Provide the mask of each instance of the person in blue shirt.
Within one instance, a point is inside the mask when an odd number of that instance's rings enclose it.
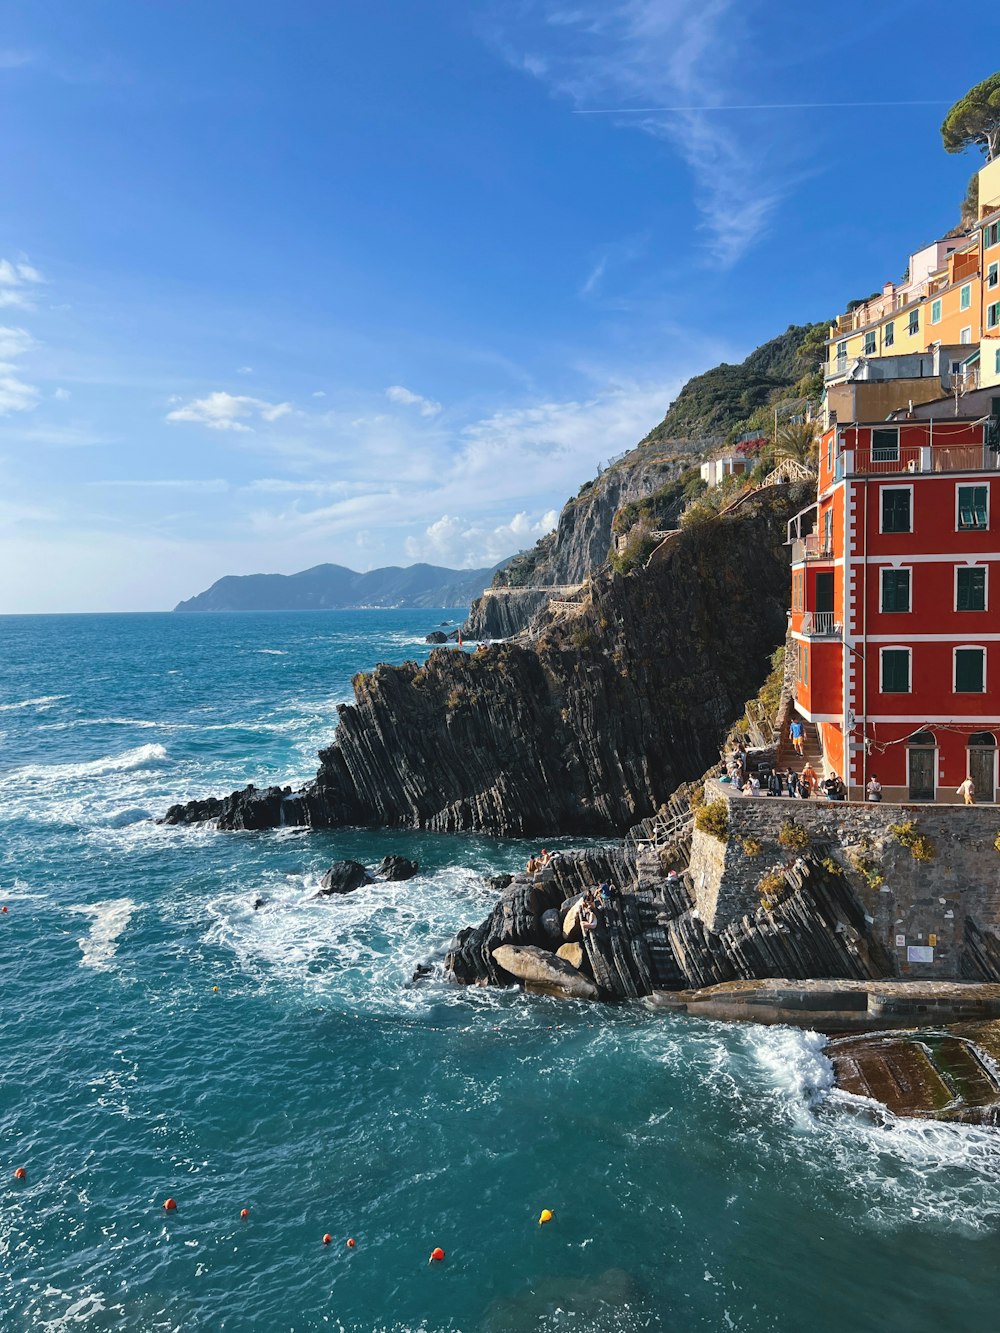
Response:
[[[790,722],[789,734],[795,750],[798,755],[802,756],[804,752],[803,748],[804,730],[801,722],[796,717]]]

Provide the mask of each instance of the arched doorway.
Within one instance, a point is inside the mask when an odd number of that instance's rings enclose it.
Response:
[[[976,732],[969,737],[968,748],[968,771],[975,785],[975,796],[978,803],[993,803],[996,798],[997,760],[997,738],[993,732]]]
[[[907,744],[908,797],[912,801],[931,801],[935,800],[937,768],[936,739],[932,731],[921,731],[909,736]]]

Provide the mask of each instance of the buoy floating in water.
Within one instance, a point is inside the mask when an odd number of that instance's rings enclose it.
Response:
[[[539,1225],[543,1225],[553,1220],[554,1213],[549,1209],[543,1209],[540,1214],[539,1219]]]
[[[356,1247],[356,1242],[354,1238],[348,1238],[346,1243],[347,1247],[352,1249]]]
[[[217,985],[213,986],[213,993],[218,993],[219,991],[219,987],[220,986]]]
[[[249,1216],[249,1209],[243,1208],[240,1213],[240,1219],[246,1220]]]
[[[26,1170],[22,1167],[17,1167],[14,1172],[14,1178],[18,1180],[26,1180]]]
[[[6,914],[8,911],[8,907],[4,904],[0,909],[0,913]]]
[[[445,1253],[443,1249],[439,1247],[435,1247],[431,1252],[429,1259],[429,1263],[442,1262],[445,1258]]]
[[[328,1245],[332,1243],[332,1235],[329,1233],[325,1233],[322,1238],[322,1242],[324,1245]]]
[[[176,1200],[171,1197],[168,1197],[163,1204],[163,1209],[168,1212],[177,1210],[177,1205]]]

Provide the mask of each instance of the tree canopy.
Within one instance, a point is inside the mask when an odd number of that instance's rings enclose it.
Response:
[[[941,133],[945,149],[950,153],[960,153],[973,146],[979,147],[988,161],[992,161],[1000,152],[1000,71],[975,86],[962,98],[953,105],[941,126]]]

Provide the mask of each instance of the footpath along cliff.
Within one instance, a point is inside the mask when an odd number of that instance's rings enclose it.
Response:
[[[381,666],[354,679],[355,703],[341,706],[335,741],[321,753],[316,780],[298,792],[274,787],[174,806],[166,814],[168,824],[214,819],[220,829],[256,829],[284,824],[323,827],[351,824],[407,826],[444,831],[474,830],[500,835],[621,832],[655,812],[681,783],[700,775],[717,759],[720,739],[768,673],[770,655],[784,639],[788,583],[785,522],[805,500],[799,488],[778,487],[762,492],[733,513],[685,530],[648,566],[623,575],[610,569],[592,578],[587,600],[574,615],[545,617],[529,640],[489,645],[474,653],[439,648],[421,665]]]

